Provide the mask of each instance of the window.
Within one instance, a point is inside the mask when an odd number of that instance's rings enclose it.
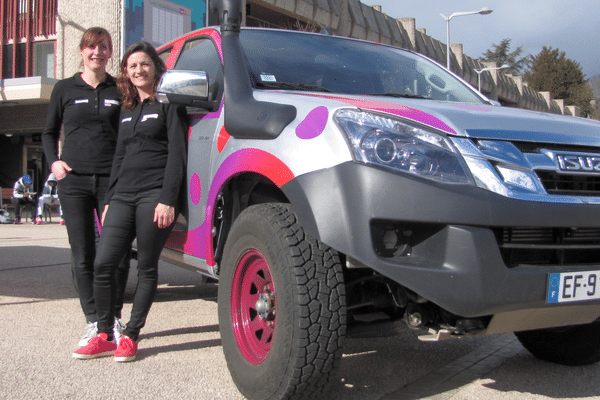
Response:
[[[19,14],[26,14],[28,11],[28,6],[29,0],[19,0]],[[35,12],[35,2],[32,2],[32,13]]]
[[[172,47],[167,48],[169,49],[162,50],[159,54],[159,58],[166,64],[168,58],[172,49]]]
[[[4,59],[2,60],[3,64],[3,70],[2,68],[3,74],[2,79],[8,79],[12,78],[12,67],[13,61],[12,63],[13,56],[12,49],[12,45],[6,45],[4,48]]]
[[[17,65],[17,69],[18,71],[16,77],[26,77],[26,56],[27,54],[26,43],[22,43],[18,44],[18,55],[19,59]]]
[[[33,74],[35,76],[40,76],[50,78],[54,78],[54,42],[37,42],[33,44],[33,64],[34,62],[33,69],[34,67]]]
[[[33,67],[32,76],[38,76],[54,78],[55,72],[54,41],[49,41],[45,42],[33,42]],[[4,48],[4,56],[2,68],[2,79],[9,79],[13,78],[13,45],[6,45]],[[19,43],[18,47],[15,78],[26,77],[26,43]]]
[[[462,81],[456,78],[439,65],[420,55],[394,47],[340,37],[274,30],[243,29],[240,34],[240,41],[245,51],[253,83],[257,88],[277,90],[286,89],[320,91],[354,95],[355,94],[389,97],[414,97],[433,100],[472,103],[479,103],[483,101],[473,89]]]

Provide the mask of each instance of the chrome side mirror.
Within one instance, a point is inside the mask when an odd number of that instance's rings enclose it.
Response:
[[[157,98],[159,102],[166,103],[173,103],[199,107],[198,103],[207,101],[209,93],[208,76],[205,71],[169,70],[164,73],[159,82],[157,89]]]

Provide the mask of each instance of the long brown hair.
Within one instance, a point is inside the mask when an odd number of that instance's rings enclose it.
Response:
[[[143,41],[132,45],[126,50],[120,65],[120,72],[117,78],[117,85],[122,95],[122,106],[126,109],[132,110],[138,103],[138,95],[135,87],[127,76],[127,65],[128,59],[133,53],[142,52],[148,55],[154,63],[156,73],[152,96],[151,97],[152,101],[156,101],[155,95],[157,86],[161,76],[166,71],[166,67],[164,63],[153,46],[146,42]]]

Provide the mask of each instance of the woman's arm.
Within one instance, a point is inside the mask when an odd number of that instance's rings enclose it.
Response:
[[[187,135],[189,127],[189,118],[184,106],[180,106],[164,105],[168,142],[168,149],[167,162],[164,173],[163,180],[163,185],[159,201],[155,209],[154,218],[154,222],[157,223],[159,228],[165,228],[171,225],[175,219],[175,207],[178,201],[182,183],[185,175],[186,162],[187,158]]]
[[[63,120],[64,109],[63,104],[64,81],[60,81],[55,86],[52,92],[45,127],[41,136],[44,152],[52,171],[58,180],[62,179],[66,176],[66,172],[71,170],[67,163],[59,160],[59,146],[60,132]]]
[[[168,144],[168,155],[164,174],[162,191],[158,202],[170,206],[176,206],[178,200],[185,174],[187,155],[187,136],[189,128],[189,117],[184,106],[178,106],[166,104],[165,110],[167,126]]]

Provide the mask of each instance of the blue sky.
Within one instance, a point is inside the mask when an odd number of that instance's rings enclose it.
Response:
[[[523,45],[523,55],[538,54],[546,46],[564,51],[567,57],[579,63],[587,79],[600,74],[600,0],[575,0],[571,2],[562,0],[431,0],[424,0],[420,2],[410,2],[395,0],[362,0],[362,4],[381,5],[383,12],[394,18],[415,17],[416,27],[426,29],[427,34],[446,44],[446,21],[440,14],[451,14],[455,12],[474,11],[487,7],[494,11],[488,15],[474,15],[454,17],[450,22],[450,43],[462,43],[465,54],[476,59],[495,44],[506,38],[512,39],[511,50]]]

